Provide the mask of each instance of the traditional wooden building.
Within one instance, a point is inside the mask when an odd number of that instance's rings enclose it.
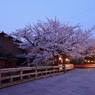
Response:
[[[18,55],[24,55],[25,53],[26,52],[22,49],[18,47],[20,46],[16,43],[20,43],[20,41],[15,39],[11,36],[6,34],[7,33],[1,32],[0,35],[0,68],[6,68],[17,67],[17,60],[16,55],[20,54]]]
[[[3,32],[1,32],[0,35],[0,54],[3,54],[1,53],[6,54],[23,54],[22,48],[21,50],[18,45],[18,44],[15,43],[18,42],[19,44],[20,41],[15,39],[11,36],[8,35]]]

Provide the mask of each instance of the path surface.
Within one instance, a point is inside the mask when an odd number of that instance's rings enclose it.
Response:
[[[20,84],[13,86],[1,89],[0,90],[0,95],[95,95],[95,68],[91,69],[75,69],[71,71],[69,71],[64,74],[59,75],[45,78],[37,80],[31,81],[26,83]]]

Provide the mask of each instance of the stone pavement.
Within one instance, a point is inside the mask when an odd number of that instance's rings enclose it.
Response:
[[[25,83],[20,84],[13,86],[1,89],[0,90],[0,95],[95,95],[95,68],[91,68],[89,69],[75,69],[71,71],[69,71],[64,74],[59,75],[45,78],[37,80],[32,81]]]

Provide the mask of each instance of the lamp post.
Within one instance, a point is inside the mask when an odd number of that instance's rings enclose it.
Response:
[[[60,70],[64,69],[63,68],[63,59],[60,55],[58,62],[59,60],[58,65]]]
[[[65,64],[63,64],[63,58],[61,57],[60,56],[58,62],[59,60],[59,68],[60,70],[64,70],[64,74],[66,71]]]
[[[59,57],[59,64],[62,64],[63,62],[63,61],[62,57]]]

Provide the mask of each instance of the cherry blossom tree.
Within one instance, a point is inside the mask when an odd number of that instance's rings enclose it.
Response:
[[[56,56],[63,56],[64,54],[67,55],[72,56],[70,57],[75,58],[83,57],[86,55],[82,55],[81,52],[84,52],[86,47],[87,47],[87,43],[91,40],[89,40],[91,36],[91,32],[95,29],[94,27],[89,30],[87,30],[83,31],[80,26],[80,25],[71,26],[68,24],[62,23],[58,20],[55,18],[54,20],[50,19],[47,19],[47,22],[38,21],[36,24],[32,25],[30,24],[25,27],[26,28],[16,30],[16,31],[11,34],[17,39],[22,41],[23,42],[19,44],[20,48],[26,49],[31,48],[31,50],[27,55],[27,56],[35,58],[34,59],[32,63],[38,63],[43,62],[49,59],[53,59],[55,55]],[[44,52],[39,52],[39,51],[43,51]]]
[[[76,60],[77,62],[75,63],[84,63],[85,59],[87,58],[91,58],[95,60],[95,38],[91,38],[87,40],[88,41],[83,44],[78,45],[80,46],[76,46],[76,48],[73,53],[73,61]]]

